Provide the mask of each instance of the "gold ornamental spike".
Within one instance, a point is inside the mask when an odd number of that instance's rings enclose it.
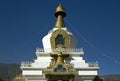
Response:
[[[66,15],[65,11],[61,4],[59,4],[59,5],[56,9],[55,15],[57,18],[56,25],[55,23],[55,28],[64,28],[65,27],[64,20],[63,19]]]
[[[65,11],[61,4],[58,4],[60,5],[56,8],[56,12],[60,12],[58,11],[63,12],[65,13]]]
[[[62,55],[62,52],[60,52],[59,51],[57,60],[56,64],[63,64],[64,63]]]

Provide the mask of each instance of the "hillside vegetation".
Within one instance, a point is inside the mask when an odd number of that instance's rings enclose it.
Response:
[[[104,77],[106,81],[120,81],[120,74],[112,74],[110,75],[106,75],[102,77]]]
[[[21,73],[21,71],[19,67],[21,66],[17,64],[8,64],[0,63],[0,78],[1,78],[5,81],[11,81],[11,79],[15,77],[17,74]]]

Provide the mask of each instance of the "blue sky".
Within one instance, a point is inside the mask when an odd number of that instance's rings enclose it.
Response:
[[[99,73],[104,75],[105,74],[120,74],[120,69],[119,71],[120,65],[120,13],[120,1],[118,0],[65,0],[15,0],[1,0],[0,3],[0,56],[0,62],[7,63],[21,63],[21,61],[31,61],[37,57],[35,55],[36,47],[38,47],[42,48],[42,41],[41,41],[44,35],[46,35],[49,30],[53,28],[56,21],[56,19],[54,15],[55,10],[59,3],[61,3],[64,7],[67,14],[65,21],[67,28],[75,34],[78,39],[78,48],[79,48],[83,47],[85,53],[84,58],[88,61],[98,61],[101,68],[100,67]]]

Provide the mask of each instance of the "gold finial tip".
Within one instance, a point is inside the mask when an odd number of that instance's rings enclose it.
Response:
[[[59,3],[59,6],[61,6],[61,3]]]
[[[59,7],[62,7],[62,5],[63,4],[59,3]]]
[[[59,5],[56,9],[55,15],[57,19],[57,21],[55,25],[55,27],[65,27],[65,25],[63,19],[66,15],[66,13],[65,13],[64,9],[60,3]]]
[[[60,12],[58,11],[62,12],[65,12],[64,9],[60,3],[58,7],[57,6],[56,12]]]
[[[56,9],[55,17],[56,16],[57,18],[58,15],[62,15],[64,18],[66,15],[65,11],[61,4],[59,4],[59,5]]]

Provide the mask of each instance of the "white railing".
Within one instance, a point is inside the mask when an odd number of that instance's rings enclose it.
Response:
[[[24,67],[31,67],[32,62],[24,61],[26,62],[21,62],[21,66]]]
[[[86,63],[89,65],[87,66],[86,65],[85,63],[78,62],[74,63],[70,63],[71,68],[72,67],[77,67],[75,66],[79,67],[99,67],[99,64],[96,60],[96,62],[90,62]],[[21,64],[21,67],[31,67],[32,62],[24,61],[26,62],[22,62]],[[49,65],[49,63],[43,62],[44,63],[39,63],[42,65]]]
[[[73,67],[81,68],[85,67],[83,68],[90,67],[99,67],[99,66],[98,62],[86,62],[88,63],[80,62],[73,62],[75,63],[71,63]]]
[[[48,51],[55,52],[59,51],[68,52],[83,52],[83,48],[74,48],[64,49],[66,48],[59,49],[55,48],[57,49],[48,49],[50,48],[46,49],[40,48],[36,48],[36,52],[43,52]]]
[[[44,71],[53,71],[53,69],[46,69],[48,68],[44,69]]]
[[[99,63],[97,61],[95,62],[88,62],[90,68],[91,67],[99,67]]]

